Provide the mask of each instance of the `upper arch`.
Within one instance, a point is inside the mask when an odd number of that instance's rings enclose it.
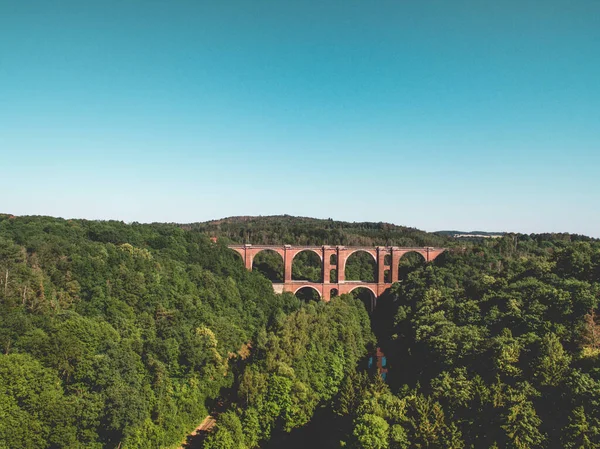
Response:
[[[417,254],[422,257],[423,261],[426,262],[427,260],[427,252],[422,250],[411,250],[406,252],[405,252],[401,255],[399,260],[402,261],[402,259],[406,256],[410,254]]]
[[[284,254],[283,250],[273,247],[275,248],[265,248],[257,249],[259,250],[253,252],[252,256],[252,261],[251,268],[253,268],[254,262],[254,260],[258,254],[268,251],[276,253],[281,257],[282,262],[284,262]]]
[[[255,251],[245,257],[250,258],[246,262],[248,268],[253,271],[257,270],[274,283],[280,283],[285,282],[285,268],[284,257],[282,253],[275,249],[266,248]],[[266,257],[261,257],[263,255]]]
[[[351,251],[346,254],[346,262],[350,257],[350,256],[354,254],[359,252],[363,252],[369,254],[373,259],[376,264],[377,262],[377,258],[375,253],[374,255],[374,249],[373,251],[366,249],[358,248]]]
[[[297,252],[291,256],[291,276],[293,281],[322,282],[324,278],[322,254],[315,250],[310,248],[306,248]]]
[[[340,258],[338,266],[338,275],[343,272],[344,280],[348,281],[352,280],[356,281],[371,282],[377,282],[377,277],[378,263],[376,255],[373,251],[361,248],[357,248],[349,251]],[[361,258],[361,254],[366,254],[371,257],[362,257],[363,262],[370,264],[370,268],[365,271],[361,268],[358,272],[351,273],[349,267],[350,265],[354,265],[354,270],[357,267],[361,267],[362,264],[356,265],[356,262],[360,262]],[[354,264],[350,263],[354,256],[356,259]],[[363,264],[362,268],[366,268]]]
[[[292,264],[296,256],[303,252],[312,252],[318,256],[322,263],[323,261],[323,256],[322,251],[320,251],[314,248],[304,248],[306,249],[301,249],[295,252],[292,257]]]

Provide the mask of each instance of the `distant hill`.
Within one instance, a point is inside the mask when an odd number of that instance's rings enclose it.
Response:
[[[333,245],[396,246],[445,246],[450,244],[452,239],[445,235],[426,232],[415,228],[380,222],[351,222],[284,215],[277,216],[245,216],[231,217],[200,223],[181,225],[184,229],[197,230],[212,236],[229,239],[233,243],[267,244]]]

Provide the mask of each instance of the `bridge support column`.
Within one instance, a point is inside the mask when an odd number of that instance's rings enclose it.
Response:
[[[405,252],[401,251],[397,248],[392,248],[392,259],[390,268],[391,272],[391,279],[392,283],[397,282],[398,282],[399,267],[400,259],[404,253]]]
[[[244,260],[245,266],[248,270],[252,270],[252,266],[254,254],[252,252],[251,247],[249,247],[245,245],[244,248]]]
[[[386,270],[385,261],[385,257],[386,253],[385,248],[381,247],[377,247],[377,283],[382,285],[385,281],[385,268]]]
[[[347,250],[343,247],[337,246],[337,265],[336,269],[337,271],[338,283],[342,283],[345,282],[345,266],[347,255]]]
[[[324,246],[323,245],[321,255],[322,253],[322,281],[325,285],[326,284],[330,283],[330,272],[331,268],[329,250],[328,252],[328,247]]]
[[[285,245],[284,248],[284,283],[292,283],[292,267],[293,255],[289,245]]]

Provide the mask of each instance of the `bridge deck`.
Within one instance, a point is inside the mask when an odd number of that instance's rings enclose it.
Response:
[[[298,249],[307,250],[336,249],[359,250],[372,250],[376,249],[385,250],[415,250],[413,251],[422,250],[445,250],[445,248],[431,247],[410,247],[388,246],[357,246],[335,245],[299,245],[295,246],[291,245],[264,245],[242,244],[233,244],[227,246],[230,248],[243,248],[266,249],[270,249],[272,248],[298,250]]]

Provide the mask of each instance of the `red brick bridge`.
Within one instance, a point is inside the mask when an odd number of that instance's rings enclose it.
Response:
[[[382,247],[309,246],[272,245],[232,245],[228,247],[234,250],[240,254],[247,269],[252,270],[254,257],[262,251],[270,250],[279,254],[283,258],[284,274],[284,283],[274,283],[275,290],[281,292],[291,292],[295,294],[298,290],[308,287],[316,290],[324,301],[329,301],[332,296],[340,295],[361,287],[370,290],[373,295],[373,300],[383,294],[394,282],[398,281],[398,271],[401,258],[408,253],[419,253],[427,263],[432,261],[447,249],[443,248],[423,247]],[[371,255],[375,262],[377,271],[377,282],[369,282],[349,280],[345,280],[345,269],[348,258],[355,252],[365,252]],[[322,264],[322,282],[317,283],[304,280],[292,280],[292,264],[295,256],[304,251],[311,251],[318,255]],[[330,273],[334,268],[337,272],[337,282],[331,282]]]

